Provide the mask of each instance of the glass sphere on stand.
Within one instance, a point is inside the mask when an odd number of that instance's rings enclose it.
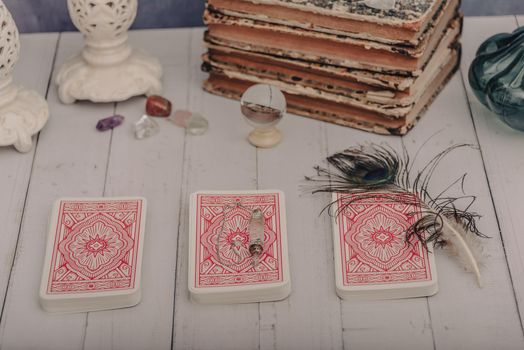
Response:
[[[246,90],[242,96],[241,101],[241,112],[249,124],[255,128],[250,134],[248,138],[249,142],[256,147],[265,148],[271,148],[277,145],[281,142],[283,137],[281,132],[275,127],[282,119],[286,111],[287,104],[285,96],[279,89],[274,86],[263,84],[257,84]]]

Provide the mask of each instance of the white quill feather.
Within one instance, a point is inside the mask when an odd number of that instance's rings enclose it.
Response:
[[[444,242],[444,249],[451,255],[457,258],[466,270],[466,271],[474,273],[476,276],[479,287],[483,286],[480,269],[481,262],[485,258],[486,254],[483,246],[480,241],[479,237],[468,231],[464,225],[453,217],[450,218],[442,217],[442,236],[441,238]]]

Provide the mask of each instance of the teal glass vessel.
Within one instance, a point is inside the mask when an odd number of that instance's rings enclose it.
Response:
[[[478,99],[487,107],[498,115],[507,124],[513,128],[524,131],[524,27],[520,27],[512,33],[503,33],[497,34],[486,40],[479,48],[469,71],[469,82]]]

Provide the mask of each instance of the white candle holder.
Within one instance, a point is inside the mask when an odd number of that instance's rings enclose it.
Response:
[[[71,18],[75,26],[84,34],[85,46],[82,52],[65,63],[60,70],[56,81],[59,87],[59,99],[66,104],[71,104],[78,100],[89,100],[95,102],[116,102],[126,100],[134,96],[159,94],[161,90],[162,68],[158,60],[143,52],[132,49],[128,43],[128,30],[136,18],[137,10],[137,0],[67,0],[68,7]]]
[[[0,146],[9,146],[13,145],[20,152],[29,152],[32,148],[32,136],[40,131],[46,123],[49,117],[49,111],[47,103],[37,92],[13,85],[12,71],[19,58],[20,44],[18,29],[10,13],[2,1],[0,0]]]

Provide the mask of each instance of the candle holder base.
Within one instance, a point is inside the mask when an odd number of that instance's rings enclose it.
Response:
[[[124,101],[135,96],[160,94],[162,86],[161,80],[162,74],[162,68],[158,60],[145,53],[134,49],[130,56],[122,62],[112,65],[93,65],[88,63],[82,54],[75,57],[66,62],[60,70],[56,80],[60,100],[66,104],[71,104],[78,100],[88,100],[94,102],[117,102]]]
[[[12,90],[17,92],[14,98],[0,106],[0,146],[14,146],[18,152],[25,153],[29,152],[32,148],[32,136],[40,131],[46,123],[49,117],[49,111],[47,103],[37,92],[19,87]]]
[[[282,133],[276,128],[269,129],[256,129],[249,134],[248,141],[254,146],[261,148],[272,148],[278,145],[282,141],[283,137]]]

